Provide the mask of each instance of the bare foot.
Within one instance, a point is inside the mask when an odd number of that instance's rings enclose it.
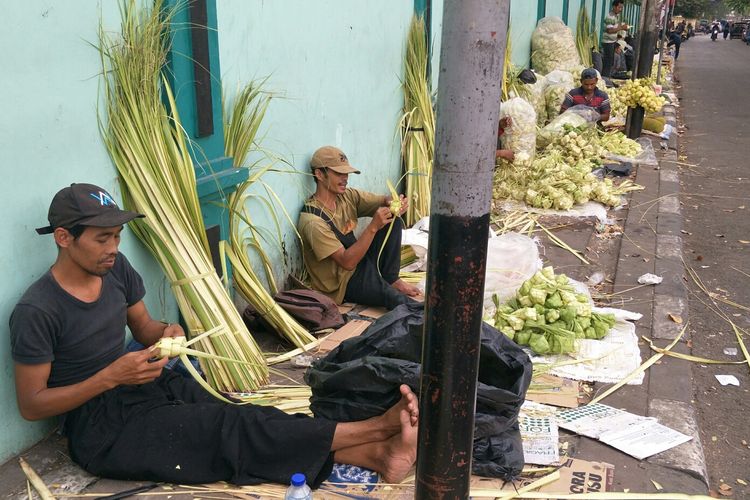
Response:
[[[411,470],[416,460],[417,452],[417,442],[418,428],[411,423],[411,416],[407,410],[401,410],[399,415],[400,419],[401,432],[393,436],[386,442],[382,474],[383,480],[388,483],[399,483],[404,480]]]
[[[413,427],[417,425],[419,416],[418,407],[418,401],[416,396],[409,386],[402,384],[399,388],[401,395],[401,399],[394,405],[385,412],[382,416],[385,426],[390,432],[390,436],[401,432],[400,411],[405,411],[409,414],[410,424]]]
[[[416,296],[421,295],[421,291],[415,286],[405,282],[401,279],[399,279],[394,282],[390,285],[398,291],[408,296],[412,297]]]

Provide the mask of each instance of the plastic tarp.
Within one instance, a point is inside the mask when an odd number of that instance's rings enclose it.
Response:
[[[604,223],[607,221],[607,208],[600,203],[592,201],[587,202],[583,204],[576,205],[569,210],[564,210],[546,209],[529,206],[521,202],[513,200],[505,200],[502,204],[502,209],[506,211],[513,211],[524,210],[532,213],[536,213],[544,215],[551,215],[565,217],[571,217],[580,218],[593,217],[597,218],[599,222]]]
[[[621,156],[610,153],[606,154],[606,159],[625,163],[658,166],[658,161],[651,141],[647,138],[641,137],[636,140],[643,150],[640,153],[634,157]]]
[[[361,335],[343,342],[324,358],[315,362],[305,375],[305,381],[312,388],[311,409],[316,416],[339,421],[357,421],[381,414],[399,400],[399,384],[407,384],[416,392],[420,387],[422,339],[424,313],[421,304],[406,304],[397,307],[380,318]],[[497,330],[482,322],[472,469],[475,474],[509,480],[519,475],[525,463],[518,421],[518,415],[531,379],[532,365],[526,353],[517,345]]]

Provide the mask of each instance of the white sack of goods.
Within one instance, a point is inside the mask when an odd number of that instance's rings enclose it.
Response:
[[[514,97],[501,104],[500,119],[509,118],[511,123],[504,129],[504,133],[501,137],[501,144],[504,149],[509,149],[513,151],[515,156],[514,162],[529,162],[533,160],[536,148],[536,114],[531,104],[522,98],[518,97]]]
[[[537,116],[537,125],[541,127],[544,126],[547,121],[546,101],[545,99],[544,90],[547,84],[547,80],[545,76],[538,74],[536,74],[537,80],[534,84],[527,84],[528,90],[528,94],[527,99],[533,106]]]
[[[559,70],[554,70],[546,76],[546,84],[544,92],[547,116],[547,120],[551,120],[559,115],[561,106],[565,99],[566,94],[575,87],[574,80],[570,72]]]
[[[535,71],[545,74],[557,69],[567,71],[582,66],[576,44],[571,31],[559,17],[545,17],[540,20],[531,37],[532,66]]]

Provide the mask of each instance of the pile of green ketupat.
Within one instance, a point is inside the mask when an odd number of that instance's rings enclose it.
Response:
[[[593,312],[589,298],[584,293],[577,293],[565,274],[555,275],[552,266],[544,268],[522,284],[515,297],[502,306],[494,296],[496,311],[493,319],[495,327],[520,345],[529,346],[536,354],[561,354],[576,351],[575,340],[580,339],[601,339],[606,335],[615,323],[614,315]]]

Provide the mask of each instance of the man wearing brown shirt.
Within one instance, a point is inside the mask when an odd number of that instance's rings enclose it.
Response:
[[[312,287],[326,294],[339,304],[346,301],[375,306],[383,306],[389,309],[410,301],[409,297],[419,295],[419,289],[399,279],[401,234],[402,224],[399,218],[394,219],[389,208],[391,196],[379,195],[347,187],[349,174],[361,173],[349,164],[348,159],[342,151],[332,146],[318,148],[312,157],[311,166],[316,185],[316,192],[305,203],[298,222],[298,229],[303,241],[303,255],[311,280]],[[373,218],[358,238],[353,234],[360,216]],[[402,194],[402,214],[406,210],[407,202]],[[386,235],[391,222],[394,226],[386,240]]]

